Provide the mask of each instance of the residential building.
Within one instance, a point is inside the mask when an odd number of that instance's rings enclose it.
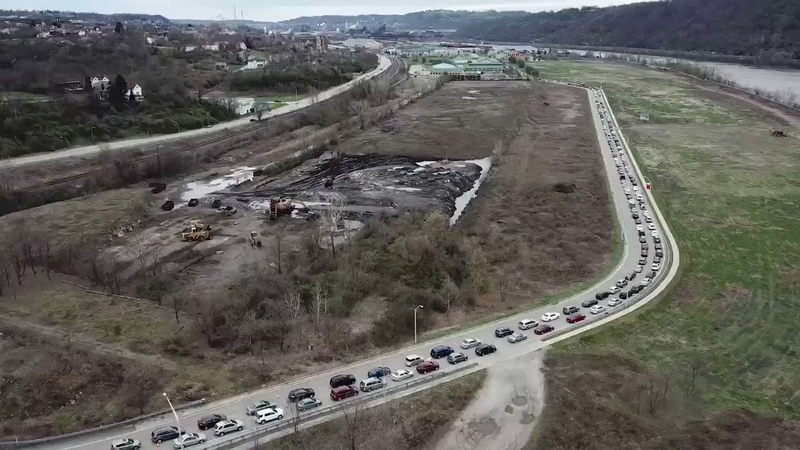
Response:
[[[262,60],[249,60],[246,65],[239,69],[243,71],[248,70],[253,70],[261,68],[264,68],[266,63]]]
[[[142,89],[139,85],[134,83],[133,87],[131,88],[125,93],[126,99],[129,99],[133,98],[136,102],[140,102],[144,100]]]
[[[328,47],[329,43],[327,36],[321,35],[320,35],[316,37],[316,50],[319,52],[324,53],[328,51]]]
[[[108,98],[108,94],[110,85],[109,79],[105,76],[101,78],[95,77],[91,78],[90,82],[92,91],[95,95],[104,100]]]
[[[203,49],[211,51],[217,52],[220,50],[220,46],[219,43],[215,43],[213,44],[206,44],[202,46]]]
[[[215,70],[226,70],[227,68],[227,63],[225,62],[216,62],[215,65]]]

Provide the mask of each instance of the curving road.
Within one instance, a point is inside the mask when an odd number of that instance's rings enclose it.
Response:
[[[210,127],[184,131],[178,133],[110,142],[50,152],[0,160],[0,168],[16,167],[20,166],[65,158],[80,157],[91,155],[100,152],[104,148],[114,150],[200,136],[252,124],[250,123],[251,116],[246,116],[234,120],[217,124]],[[321,92],[315,98],[311,97],[305,98],[264,115],[264,119],[281,116],[307,107],[316,102],[327,100],[348,90],[360,82],[372,79],[388,71],[393,75],[398,71],[398,63],[394,60],[379,53],[379,64],[377,68],[346,83]]]
[[[593,317],[586,308],[581,308],[581,301],[594,298],[595,293],[607,290],[619,279],[634,272],[640,258],[639,233],[633,220],[624,189],[633,187],[627,178],[622,183],[608,141],[612,128],[620,135],[621,154],[628,154],[627,144],[611,111],[606,108],[607,100],[601,90],[587,90],[589,97],[614,205],[622,234],[625,255],[611,274],[590,289],[554,304],[512,316],[434,340],[409,347],[350,365],[251,393],[223,400],[178,413],[182,426],[191,432],[197,432],[196,421],[198,417],[213,412],[244,420],[246,429],[254,429],[254,421],[244,414],[245,407],[258,399],[266,399],[285,405],[288,391],[298,387],[312,387],[325,406],[330,405],[328,380],[335,374],[352,373],[360,380],[366,377],[367,371],[376,366],[388,366],[394,370],[404,368],[405,355],[416,354],[427,358],[433,345],[448,345],[458,349],[459,342],[466,338],[475,338],[497,345],[497,353],[482,357],[475,356],[473,350],[464,351],[469,355],[469,362],[479,362],[478,367],[372,402],[381,403],[502,362],[582,333],[625,315],[643,306],[662,292],[673,278],[678,269],[679,255],[675,241],[650,193],[645,191],[644,203],[652,215],[663,244],[665,254],[657,278],[646,290],[634,297],[634,301],[610,308],[608,313]],[[85,435],[35,447],[45,449],[107,450],[114,439],[125,438],[140,439],[145,450],[157,447],[149,441],[150,433],[155,427],[174,424],[174,418],[169,414],[133,426]],[[547,312],[562,312],[562,308],[571,305],[579,307],[589,320],[576,324],[566,324],[564,314],[552,323],[558,335],[544,341],[530,330],[522,332],[530,337],[521,343],[511,344],[504,338],[496,338],[493,330],[503,325],[515,328],[520,319],[533,319],[541,322],[541,315]],[[631,284],[636,285],[650,269],[654,254],[653,241],[650,232],[646,230],[646,239],[650,247],[646,266]],[[210,432],[206,432],[209,442],[193,448],[208,449],[236,438],[236,433],[217,439]],[[643,192],[644,179],[633,157],[627,156],[631,175],[638,180]],[[307,425],[337,417],[335,413],[308,422]],[[442,358],[439,362],[443,372],[450,368],[447,361]],[[283,433],[276,433],[258,441],[262,443]],[[251,444],[241,444],[239,448],[253,448]],[[414,373],[415,378],[427,376]]]

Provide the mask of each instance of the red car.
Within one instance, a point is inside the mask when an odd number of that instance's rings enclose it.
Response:
[[[569,323],[576,323],[585,320],[586,316],[582,314],[576,314],[569,316],[565,320]]]
[[[548,324],[544,324],[534,329],[534,333],[537,335],[541,335],[545,334],[554,330],[553,326]]]
[[[331,390],[330,394],[331,400],[337,401],[352,397],[358,395],[359,391],[353,386],[341,386]]]
[[[417,371],[421,374],[425,374],[439,369],[439,364],[434,361],[425,361],[417,365]]]

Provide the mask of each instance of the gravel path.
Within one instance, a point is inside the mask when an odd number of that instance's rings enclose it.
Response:
[[[481,390],[473,401],[453,424],[450,431],[433,447],[439,450],[517,450],[523,447],[528,441],[544,406],[545,390],[543,368],[544,351],[538,351],[488,368],[488,377]]]

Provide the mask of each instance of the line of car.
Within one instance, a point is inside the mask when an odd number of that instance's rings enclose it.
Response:
[[[603,314],[640,292],[651,283],[660,267],[663,250],[656,226],[648,210],[642,193],[626,159],[612,122],[608,120],[606,110],[595,91],[595,99],[608,143],[631,211],[632,219],[636,222],[641,248],[639,263],[632,273],[616,281],[615,285],[580,303],[592,315]],[[431,349],[429,359],[414,354],[404,357],[405,368],[394,370],[384,366],[373,368],[366,373],[366,377],[359,382],[353,374],[334,375],[329,381],[331,401],[337,402],[356,396],[361,392],[369,392],[387,387],[389,378],[396,383],[412,379],[416,374],[425,375],[441,369],[438,360],[444,358],[451,366],[468,361],[467,351],[474,349],[475,356],[479,357],[498,352],[498,346],[468,337],[459,343],[459,351],[447,345],[438,345]],[[535,335],[544,335],[556,329],[551,323],[559,319],[561,314],[554,312],[545,312],[541,317],[541,323],[532,319],[522,319],[517,323],[518,331],[504,325],[494,330],[495,338],[504,338],[511,344],[527,341],[528,337],[523,331],[532,330]],[[189,433],[174,426],[157,428],[151,434],[151,441],[158,444],[171,440],[174,448],[179,449],[206,442],[205,433]],[[241,431],[245,428],[244,421],[219,414],[210,414],[200,418],[196,424],[201,431],[213,429],[215,437]],[[244,414],[253,417],[255,424],[260,425],[283,419],[286,413],[278,404],[267,400],[259,400],[247,407]],[[322,401],[316,397],[316,392],[311,387],[302,387],[289,391],[287,398],[297,412],[308,411],[322,406]],[[655,247],[655,256],[649,272],[643,277],[638,285],[633,285],[633,280],[644,270],[649,252],[645,226],[649,231]],[[576,306],[571,305],[561,308],[568,324],[580,323],[588,317]],[[138,450],[142,445],[136,439],[122,439],[112,443],[112,450]],[[605,299],[606,305],[599,304]]]

